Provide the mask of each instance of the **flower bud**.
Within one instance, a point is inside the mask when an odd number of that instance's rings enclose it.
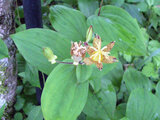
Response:
[[[53,54],[53,52],[49,47],[45,47],[44,49],[43,47],[43,52],[44,56],[48,59],[49,63],[50,61],[51,63],[52,64],[56,63],[57,56]]]
[[[86,42],[88,42],[92,39],[93,29],[92,25],[91,24],[87,31],[86,36]]]

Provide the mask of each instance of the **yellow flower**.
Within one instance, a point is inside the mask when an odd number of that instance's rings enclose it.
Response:
[[[110,51],[113,47],[115,43],[116,42],[112,42],[110,43],[106,46],[104,46],[101,50],[101,38],[97,35],[96,35],[93,41],[93,46],[89,46],[87,47],[87,51],[90,56],[89,58],[84,58],[84,63],[87,65],[96,64],[97,68],[100,70],[102,70],[103,66],[102,62],[103,63],[112,63],[117,62],[117,59],[113,56],[109,56],[110,52]]]

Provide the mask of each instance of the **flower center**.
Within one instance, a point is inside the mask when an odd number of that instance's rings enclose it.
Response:
[[[95,61],[99,63],[101,63],[101,62],[103,59],[102,51],[100,50],[98,50],[94,52],[90,57],[93,61]]]

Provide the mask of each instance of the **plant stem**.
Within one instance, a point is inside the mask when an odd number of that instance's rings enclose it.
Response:
[[[68,64],[72,65],[74,63],[72,62],[67,62],[57,61],[56,59],[56,63]],[[79,62],[79,64],[84,65],[84,63],[83,62]]]
[[[103,0],[101,0],[100,9],[99,7],[98,17],[100,14],[101,8],[103,4]]]

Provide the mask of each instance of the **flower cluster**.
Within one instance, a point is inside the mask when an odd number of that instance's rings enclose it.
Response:
[[[103,66],[103,63],[108,63],[106,64],[117,62],[117,60],[114,56],[110,56],[110,52],[114,45],[115,45],[115,41],[114,41],[103,47],[102,48],[102,44],[101,46],[102,41],[99,35],[95,35],[93,39],[93,46],[89,46],[88,43],[92,38],[93,34],[93,29],[91,25],[87,31],[86,36],[86,42],[82,43],[81,40],[78,44],[78,42],[71,42],[71,49],[70,54],[71,52],[71,58],[73,59],[73,63],[71,64],[76,65],[81,64],[83,63],[87,65],[95,64],[99,70],[102,70]],[[53,54],[53,52],[48,48],[44,48],[44,54],[47,58],[52,64],[56,63],[57,56]],[[86,55],[87,52],[89,55],[89,57],[85,57]]]

